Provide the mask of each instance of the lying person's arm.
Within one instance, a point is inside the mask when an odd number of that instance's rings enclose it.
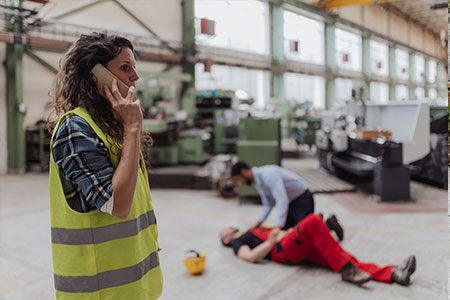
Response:
[[[269,234],[269,239],[251,250],[248,245],[244,245],[239,248],[237,255],[240,258],[248,262],[253,263],[263,258],[268,254],[269,254],[274,245],[277,243],[277,236],[280,231],[278,228],[272,230]]]

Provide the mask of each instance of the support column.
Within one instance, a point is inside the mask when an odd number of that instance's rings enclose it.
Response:
[[[446,98],[448,97],[447,80],[444,75],[444,65],[442,62],[438,61],[437,64],[437,91],[438,97],[442,98]]]
[[[364,81],[364,85],[365,97],[366,99],[370,99],[370,88],[371,76],[370,55],[370,34],[364,33],[363,32],[362,39],[362,70]]]
[[[425,57],[424,64],[424,86],[425,94],[424,92],[425,98],[428,98],[429,96],[429,84],[430,86],[429,77],[429,65],[430,59],[427,57]]]
[[[325,63],[326,71],[329,76],[327,76],[325,86],[326,91],[325,94],[325,110],[332,110],[335,106],[335,79],[337,71],[336,59],[335,46],[335,22],[332,20],[327,20],[325,23]]]
[[[195,67],[194,58],[196,54],[195,35],[195,5],[194,0],[184,0],[181,2],[182,8],[182,29],[183,51],[184,60],[182,68],[183,72],[192,75],[192,82],[183,82],[182,86],[181,99],[185,92],[190,88],[195,88]],[[181,108],[181,103],[179,103],[179,104]]]
[[[417,100],[415,93],[416,84],[415,73],[414,54],[416,53],[412,52],[409,52],[409,99],[412,100]]]
[[[269,3],[270,27],[271,46],[272,64],[275,70],[271,74],[271,97],[278,98],[284,98],[284,74],[281,70],[285,66],[284,51],[284,24],[283,15],[284,11],[281,6],[277,3]]]
[[[21,43],[21,37],[6,45],[6,93],[7,115],[7,140],[8,162],[8,172],[17,173],[23,173],[25,170],[25,139],[24,126],[25,106],[23,102],[23,69],[22,65],[23,51],[23,46]],[[18,16],[18,11],[12,11],[6,16],[9,21],[8,31],[20,33],[22,29],[21,19]],[[8,5],[19,7],[21,6],[21,0],[9,0],[5,2]]]
[[[396,95],[396,59],[395,52],[396,48],[395,45],[389,45],[389,100],[397,100]]]

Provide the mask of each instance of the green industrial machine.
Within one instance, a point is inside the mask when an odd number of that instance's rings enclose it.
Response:
[[[152,165],[169,165],[188,164],[192,163],[199,164],[205,162],[208,157],[205,142],[209,137],[201,130],[193,129],[196,110],[195,106],[197,94],[195,90],[191,88],[185,91],[181,99],[181,107],[182,111],[175,114],[170,114],[166,112],[164,102],[173,101],[176,97],[176,88],[172,81],[181,82],[191,82],[193,77],[189,74],[158,73],[144,72],[139,72],[141,79],[138,85],[137,96],[142,99],[142,105],[144,109],[144,118],[143,125],[144,129],[150,132],[154,140],[154,145],[149,148],[147,155]]]
[[[321,119],[318,117],[311,114],[311,103],[309,102],[298,103],[286,99],[278,98],[271,98],[268,103],[276,107],[276,113],[281,117],[281,133],[283,138],[294,138],[299,145],[307,145],[310,147],[315,144],[316,131],[321,129]]]
[[[195,129],[191,129],[182,131],[178,136],[177,144],[179,151],[179,157],[181,163],[194,163],[199,164],[205,162],[209,157],[205,150],[204,140],[207,140],[203,131]]]
[[[280,120],[281,132],[282,138],[291,138],[296,136],[296,125],[294,117],[296,109],[296,104],[292,101],[287,99],[281,98],[269,98],[268,104],[274,108],[272,108],[275,114],[280,117],[281,121]]]
[[[143,119],[143,129],[150,132],[155,144],[147,150],[147,158],[151,163],[153,165],[177,165],[179,162],[179,150],[176,141],[177,128],[178,122],[165,119],[161,120],[151,119]]]
[[[321,118],[309,115],[303,115],[295,117],[297,133],[296,140],[297,144],[302,144],[307,145],[310,147],[315,144],[316,131],[321,129]]]
[[[237,108],[238,100],[235,96],[235,92],[228,90],[206,90],[204,91],[198,91],[196,99],[196,111],[195,126],[199,128],[207,129],[210,133],[212,137],[210,147],[210,151],[215,154],[226,153],[231,153],[235,152],[235,147],[237,140],[238,131],[237,129],[239,120]]]
[[[193,77],[189,74],[184,74],[163,72],[159,73],[139,71],[140,80],[137,82],[136,97],[140,99],[144,112],[144,118],[152,119],[156,118],[160,119],[166,117],[166,114],[163,103],[172,102],[177,98],[176,93],[176,88],[175,84],[179,82],[191,82]]]
[[[281,165],[281,130],[280,119],[276,118],[247,118],[245,119],[241,119],[239,125],[239,139],[237,145],[237,151],[238,159],[247,162],[251,167],[255,167],[270,164]],[[252,186],[238,185],[238,194],[240,198],[259,196],[257,190]]]
[[[26,157],[26,166],[27,170],[38,171],[48,171],[50,154],[50,144],[51,136],[46,127],[46,122],[42,121],[38,121],[34,126],[27,126],[25,129]]]

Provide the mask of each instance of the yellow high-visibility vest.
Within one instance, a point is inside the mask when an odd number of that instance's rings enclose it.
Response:
[[[158,298],[162,294],[163,279],[158,254],[159,248],[157,240],[158,234],[155,215],[153,210],[147,173],[143,161],[140,167],[130,215],[127,219],[121,219],[97,210],[85,213],[75,211],[68,204],[65,197],[62,184],[60,171],[51,152],[49,182],[52,248],[55,286],[57,300],[146,300]],[[112,151],[112,145],[100,128],[93,120],[85,108],[79,107],[62,116],[53,132],[56,133],[60,125],[68,116],[77,115],[87,121],[89,125],[109,150],[109,154],[113,167],[117,167],[120,157],[117,151]],[[50,147],[51,149],[55,138],[53,134]]]

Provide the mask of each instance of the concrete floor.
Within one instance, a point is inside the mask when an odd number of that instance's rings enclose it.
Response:
[[[228,225],[236,225],[245,228],[258,216],[261,207],[249,204],[239,205],[237,200],[222,200],[213,191],[171,190],[151,190],[160,231],[161,259],[165,282],[162,300],[180,300],[241,299],[245,300],[268,299],[377,299],[434,299],[447,299],[447,276],[448,230],[446,212],[447,191],[414,182],[412,191],[430,192],[433,198],[427,200],[443,209],[430,212],[356,213],[342,205],[332,194],[319,194],[315,196],[317,210],[326,216],[332,213],[337,214],[344,227],[346,235],[342,245],[362,261],[372,261],[381,265],[399,263],[410,254],[416,254],[418,265],[411,287],[370,282],[362,289],[341,281],[340,276],[329,270],[313,266],[286,266],[270,262],[254,264],[247,263],[236,258],[230,249],[222,246],[218,237],[219,230]],[[0,176],[0,300],[55,300],[53,285],[49,224],[48,191],[48,176],[41,174],[27,174],[20,176],[6,175]],[[206,268],[201,276],[192,276],[187,273],[182,262],[186,251],[191,249],[208,253]],[[361,203],[371,201],[368,196],[361,196]],[[276,215],[272,214],[268,223],[273,222]]]

